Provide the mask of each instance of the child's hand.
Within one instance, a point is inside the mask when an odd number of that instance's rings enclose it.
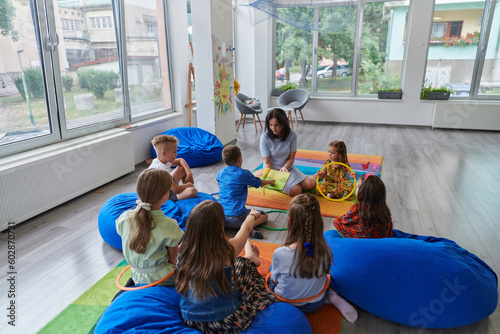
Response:
[[[325,177],[327,173],[326,167],[325,169],[323,169],[317,173],[317,176],[319,176],[319,178],[325,178]]]
[[[254,208],[252,208],[250,213],[248,214],[251,215],[255,215],[256,219],[256,220],[260,218],[261,214],[259,211]]]
[[[194,184],[194,180],[193,173],[191,172],[187,172],[186,170],[186,174],[185,179],[186,183],[189,183]]]
[[[272,186],[275,186],[276,183],[275,180],[269,180],[269,184]]]

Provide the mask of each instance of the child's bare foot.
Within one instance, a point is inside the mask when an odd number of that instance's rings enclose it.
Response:
[[[259,258],[260,252],[256,245],[252,245],[247,239],[245,246],[245,257],[249,259],[253,262],[254,262],[257,267],[260,266],[261,263]]]

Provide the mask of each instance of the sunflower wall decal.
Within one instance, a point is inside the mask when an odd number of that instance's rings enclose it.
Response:
[[[214,99],[216,110],[219,116],[223,115],[229,112],[232,112],[233,107],[233,103],[232,98],[233,82],[231,72],[226,72],[225,65],[223,62],[222,68],[219,62],[219,70],[217,74],[216,72],[215,78]]]

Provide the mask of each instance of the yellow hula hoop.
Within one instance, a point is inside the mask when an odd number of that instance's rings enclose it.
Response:
[[[357,181],[354,177],[353,187],[352,191],[347,195],[339,199],[335,199],[327,197],[321,190],[319,184],[319,176],[318,174],[316,181],[317,189],[322,196],[328,200],[333,201],[342,201],[345,199],[350,197],[354,192],[356,188]],[[332,162],[323,166],[318,173],[322,171],[325,168],[331,165],[336,164],[344,166],[354,174],[353,170],[347,165],[343,163],[337,162]]]

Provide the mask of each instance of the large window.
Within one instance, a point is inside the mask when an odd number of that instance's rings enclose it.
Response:
[[[306,89],[312,94],[350,96],[376,93],[382,87],[400,88],[400,83],[403,57],[405,49],[405,26],[408,9],[397,10],[398,4],[407,4],[407,1],[385,1],[381,0],[367,1],[362,0],[353,2],[339,1],[324,1],[312,2],[306,7],[278,7],[276,11],[275,60],[275,88],[283,85],[296,86]],[[390,50],[398,51],[390,55]],[[394,14],[396,11],[404,16]]]
[[[139,116],[166,109],[172,108],[172,102],[169,94],[170,89],[168,73],[168,61],[165,42],[166,41],[163,17],[163,8],[157,8],[157,0],[132,0],[125,3],[125,18],[126,43],[125,47],[128,71],[127,76],[128,87],[130,94],[130,103],[133,116]],[[160,31],[160,35],[154,33]],[[159,25],[163,28],[158,29]]]
[[[99,131],[137,120],[173,111],[168,57],[165,7],[157,8],[157,4],[164,4],[154,0],[128,0],[116,2],[113,7],[113,0],[101,0],[96,2],[64,1],[33,1],[27,2],[5,0],[6,28],[0,32],[0,156]]]
[[[306,77],[310,74],[312,59],[312,42],[313,36],[312,31],[298,27],[284,21],[276,20],[276,56],[275,87],[278,88],[286,84],[298,85],[300,82],[300,87],[310,90],[310,86]],[[296,21],[305,20],[314,15],[314,7],[285,7],[283,8],[277,8],[277,14],[289,21]]]
[[[478,1],[469,1],[453,2],[436,0],[429,48],[425,80],[424,85],[431,86],[435,88],[446,87],[453,90],[452,97],[459,98],[469,98],[488,99],[500,97],[500,70],[497,65],[500,40],[499,35],[500,31],[499,13],[500,9],[496,0]],[[487,46],[484,50],[480,47],[484,42]]]

